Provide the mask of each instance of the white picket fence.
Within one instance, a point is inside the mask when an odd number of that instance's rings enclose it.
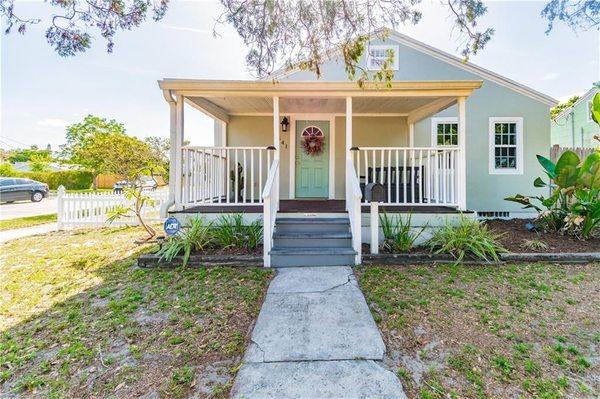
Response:
[[[62,185],[58,190],[58,215],[57,222],[59,230],[70,228],[87,227],[122,226],[127,225],[131,226],[139,224],[135,217],[122,218],[115,221],[110,225],[107,223],[108,213],[119,205],[130,206],[134,201],[128,201],[123,194],[105,193],[66,193],[65,189]],[[168,189],[159,189],[146,194],[156,202],[151,206],[145,206],[143,211],[144,221],[161,221],[159,214],[160,208],[168,199]]]

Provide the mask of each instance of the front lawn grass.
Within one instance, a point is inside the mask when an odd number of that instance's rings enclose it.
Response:
[[[219,267],[195,269],[140,269],[134,266],[136,256],[151,249],[152,245],[136,246],[132,241],[142,234],[138,228],[123,228],[51,233],[47,235],[20,239],[1,246],[0,255],[0,392],[27,397],[59,398],[64,397],[101,397],[136,398],[155,391],[161,397],[226,397],[245,348],[249,330],[258,313],[272,272],[268,269]]]
[[[5,220],[0,220],[0,231],[29,227],[31,227],[43,224],[52,223],[57,221],[57,214],[47,214],[45,215],[40,215],[27,217],[17,218]]]
[[[511,264],[500,266],[480,266],[464,265],[368,267],[359,269],[358,278],[373,315],[385,338],[389,357],[387,361],[401,379],[409,398],[582,398],[597,397],[600,393],[600,358],[597,351],[600,346],[600,265]]]

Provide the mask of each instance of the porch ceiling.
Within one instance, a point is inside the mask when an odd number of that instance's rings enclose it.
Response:
[[[353,100],[353,112],[357,114],[402,114],[407,115],[411,112],[424,106],[434,103],[442,97],[358,97]],[[187,97],[188,101],[200,108],[208,104],[215,106],[228,115],[265,115],[273,113],[272,97]],[[280,97],[280,113],[328,113],[343,114],[345,110],[345,99],[339,98],[304,98],[296,97],[290,98]]]
[[[482,81],[415,81],[393,82],[388,86],[384,84],[368,83],[361,88],[354,82],[319,82],[226,81],[165,79],[158,82],[161,89],[168,95],[182,95],[187,102],[200,110],[220,119],[227,119],[231,115],[267,115],[273,113],[273,96],[280,97],[280,113],[325,113],[344,114],[346,97],[353,97],[353,114],[405,115],[414,121],[438,112],[455,103],[458,97],[467,97],[476,89],[482,86]]]

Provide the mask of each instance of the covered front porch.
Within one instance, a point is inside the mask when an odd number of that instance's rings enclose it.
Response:
[[[312,82],[251,82],[162,80],[160,85],[171,108],[171,192],[177,211],[198,206],[263,205],[262,195],[273,161],[279,160],[279,194],[282,199],[311,198],[346,199],[346,159],[351,160],[361,191],[361,201],[366,203],[363,187],[375,181],[384,185],[387,205],[450,206],[465,210],[464,181],[465,165],[460,163],[464,155],[465,140],[464,127],[466,97],[482,83],[477,81],[395,82],[390,86],[370,84],[361,89],[353,82],[334,83]],[[301,122],[324,126],[326,149],[323,180],[327,188],[312,198],[297,192],[301,175],[297,172],[302,137],[299,130]],[[456,121],[457,141],[447,146],[439,146],[428,137],[415,137],[414,124],[458,103]],[[209,147],[183,146],[187,137],[184,128],[184,103],[210,116],[215,122],[214,145]]]
[[[313,214],[326,213],[333,214],[346,212],[346,205],[345,200],[330,199],[280,199],[279,209],[278,214]],[[219,205],[211,204],[204,204],[186,208],[178,212],[184,214],[211,214],[234,213],[262,213],[263,209],[259,206],[248,204],[229,205],[223,203]],[[390,213],[418,213],[451,214],[460,212],[455,207],[447,206],[431,206],[424,208],[417,205],[388,205],[379,206],[379,211]],[[370,205],[367,203],[363,203],[361,208],[362,213],[370,213]]]
[[[171,208],[174,212],[208,214],[237,212],[261,214],[265,228],[265,264],[272,245],[272,238],[278,214],[293,213],[307,214],[344,213],[349,220],[354,250],[358,251],[361,243],[361,215],[370,208],[365,190],[371,182],[383,185],[384,196],[382,204],[387,212],[446,213],[466,210],[466,181],[465,142],[466,98],[481,85],[481,81],[445,81],[369,83],[360,88],[355,82],[316,82],[216,81],[167,79],[158,82],[171,108],[171,159],[170,182]],[[184,103],[214,119],[214,146],[184,146]],[[457,116],[452,123],[454,138],[448,145],[441,146],[431,137],[415,137],[415,124],[456,104]],[[312,155],[306,147],[307,139],[314,138],[323,147]]]

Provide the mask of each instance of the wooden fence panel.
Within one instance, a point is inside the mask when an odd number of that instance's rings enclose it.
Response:
[[[573,148],[567,147],[561,147],[557,145],[550,148],[550,158],[555,164],[562,154],[568,150],[575,152],[582,160],[592,153],[599,150],[598,148],[594,148],[590,147],[591,148],[577,147]]]

